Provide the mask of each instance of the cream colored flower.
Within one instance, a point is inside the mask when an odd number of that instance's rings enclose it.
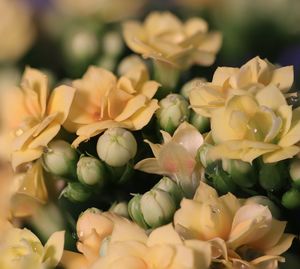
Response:
[[[124,23],[123,28],[123,35],[128,46],[136,53],[142,54],[145,58],[149,57],[159,61],[168,63],[180,69],[186,69],[193,64],[197,64],[207,66],[211,65],[215,61],[215,56],[221,45],[221,34],[217,32],[208,32],[208,26],[206,22],[199,18],[192,18],[183,23],[174,15],[169,12],[153,12],[148,15],[143,24],[136,21],[129,21]]]
[[[150,120],[153,114],[158,108],[157,99],[152,99],[159,86],[157,82],[149,80],[148,72],[144,65],[129,71],[123,76],[118,79],[110,72],[104,69],[95,67],[90,67],[81,80],[75,80],[72,85],[77,89],[67,122],[63,125],[71,132],[76,132],[78,137],[72,144],[77,147],[81,142],[99,134],[109,128],[120,127],[132,130],[138,130],[145,126]]]
[[[22,57],[24,53],[28,50],[33,41],[35,35],[35,31],[33,23],[30,12],[26,6],[23,1],[17,0],[1,0],[0,5],[0,34],[1,38],[0,47],[0,62],[4,62],[15,61]]]
[[[284,96],[278,88],[273,85],[261,89],[254,95],[237,95],[228,100],[224,106],[213,110],[211,117],[211,131],[212,137],[216,145],[209,150],[208,155],[213,159],[225,158],[234,159],[240,159],[247,162],[252,162],[256,157],[263,156],[264,163],[271,163],[290,158],[297,154],[300,150],[297,144],[300,140],[300,122],[299,118],[300,112],[299,108],[293,110],[287,103]]]
[[[1,253],[0,258],[0,267],[3,269],[15,269],[34,268],[36,269],[53,268],[58,264],[61,258],[63,252],[64,242],[64,232],[57,232],[52,235],[49,239],[47,243],[43,246],[39,239],[30,231],[26,229],[20,229],[12,227],[8,227],[0,239],[0,249]]]
[[[99,16],[101,20],[106,22],[110,22],[122,20],[127,18],[138,13],[139,10],[144,6],[145,2],[144,0],[108,0],[75,0],[77,1],[69,0],[54,0],[53,2],[56,8],[61,12],[68,15],[75,16]]]
[[[11,159],[12,165],[15,168],[24,163],[38,159],[42,154],[44,149],[47,145],[58,133],[62,125],[65,121],[68,115],[75,91],[73,88],[66,86],[60,86],[54,89],[50,95],[47,83],[47,77],[42,73],[37,70],[27,67],[23,76],[20,87],[13,88],[2,92],[1,101],[1,112],[0,116],[2,121],[0,142],[2,149],[1,154],[5,154],[7,158]]]
[[[291,246],[294,236],[289,234],[284,234],[286,222],[280,221],[273,219],[270,210],[266,207],[255,203],[245,205],[233,195],[229,193],[223,196],[219,197],[214,189],[203,183],[201,183],[193,200],[184,199],[181,203],[181,208],[176,213],[174,217],[174,223],[177,230],[182,236],[206,241],[210,242],[212,249],[214,261],[223,263],[230,268],[277,268],[278,261],[283,262],[284,258],[280,256],[283,253]]]
[[[169,225],[158,228],[151,232],[151,234],[147,238],[145,231],[137,226],[131,226],[125,227],[122,225],[116,225],[106,251],[103,256],[99,258],[91,268],[92,269],[120,268],[125,269],[195,269],[199,268],[204,269],[209,268],[211,260],[211,249],[208,243],[197,240],[182,240],[170,223]]]
[[[190,102],[194,110],[199,114],[206,117],[211,117],[212,111],[216,108],[223,107],[226,101],[234,95],[249,94],[254,94],[261,89],[269,85],[275,86],[284,93],[289,90],[293,83],[294,75],[292,66],[280,67],[273,65],[266,60],[262,60],[258,56],[249,61],[240,68],[220,67],[215,71],[212,82],[205,82],[196,85],[190,94]]]
[[[148,158],[141,161],[135,165],[135,169],[154,174],[167,175],[178,183],[182,188],[186,195],[191,196],[193,195],[199,183],[201,177],[202,169],[196,162],[195,158],[198,148],[203,144],[203,138],[199,131],[193,126],[185,122],[184,122],[179,125],[172,138],[168,132],[161,131],[164,140],[164,144],[154,144],[149,141],[145,140],[150,146],[154,155],[154,158]]]

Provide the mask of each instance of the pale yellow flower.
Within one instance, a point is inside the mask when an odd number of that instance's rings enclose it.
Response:
[[[277,268],[278,261],[284,261],[284,257],[278,256],[283,253],[291,246],[294,236],[289,234],[284,234],[286,222],[273,219],[270,210],[266,207],[255,203],[245,205],[233,195],[229,193],[223,196],[219,197],[216,191],[204,183],[201,183],[193,200],[184,199],[181,203],[181,208],[176,213],[174,217],[174,222],[176,230],[184,237],[208,241],[211,244],[214,261],[223,263],[230,268]]]
[[[197,64],[207,66],[211,65],[215,61],[215,56],[221,45],[221,34],[217,32],[208,32],[208,25],[203,19],[197,18],[192,18],[183,23],[174,15],[169,12],[153,12],[148,15],[143,24],[137,21],[129,21],[124,23],[123,28],[123,35],[128,46],[136,53],[142,54],[146,58],[150,57],[156,60],[170,64],[175,67],[181,69],[186,69],[193,64]]]
[[[140,227],[131,225],[132,226],[125,227],[122,225],[116,225],[105,253],[93,265],[90,269],[106,269],[110,268],[135,269],[195,269],[199,268],[204,269],[209,268],[211,260],[211,251],[210,244],[197,240],[182,240],[176,232],[171,224],[164,226],[156,229],[152,231],[148,238],[147,234]]]
[[[33,41],[35,34],[35,30],[31,14],[26,6],[23,1],[17,0],[0,0],[0,34],[1,38],[0,47],[0,62],[4,62],[15,61],[19,59],[29,48]]]
[[[30,231],[26,229],[21,229],[15,228],[11,226],[3,233],[0,239],[0,249],[1,253],[0,258],[0,267],[3,269],[18,269],[33,268],[37,269],[54,268],[59,262],[62,256],[64,244],[64,232],[57,232],[52,235],[44,246],[42,244],[38,238]]]
[[[240,159],[247,162],[252,162],[256,157],[263,156],[264,163],[271,163],[290,158],[297,154],[300,150],[297,144],[300,140],[300,122],[299,118],[300,112],[299,108],[292,110],[292,107],[288,105],[283,94],[274,84],[261,89],[254,95],[237,95],[228,100],[224,106],[213,110],[211,117],[211,135],[216,145],[209,150],[208,155],[213,159],[225,158],[234,159]]]
[[[0,154],[5,154],[7,158],[11,159],[12,165],[15,168],[24,163],[38,159],[42,154],[44,149],[47,145],[58,133],[62,125],[65,121],[68,115],[75,91],[73,88],[66,86],[59,86],[49,93],[47,77],[42,73],[37,70],[27,67],[23,76],[20,87],[14,88],[1,92],[1,112],[0,116],[2,121],[0,142],[2,149]]]
[[[110,72],[104,69],[96,67],[90,67],[82,79],[73,81],[73,86],[76,88],[76,92],[73,104],[72,104],[69,116],[64,126],[71,132],[76,132],[78,137],[72,144],[77,147],[79,143],[99,134],[109,128],[120,127],[132,130],[138,130],[144,127],[150,120],[153,114],[158,108],[157,99],[152,99],[159,86],[157,82],[149,80],[148,72],[145,66],[142,66],[129,71],[123,76],[118,79]]]
[[[197,151],[203,142],[203,137],[199,131],[193,126],[186,122],[184,122],[179,125],[172,138],[168,132],[161,131],[164,140],[164,144],[154,144],[146,140],[146,141],[150,146],[154,155],[154,158],[148,158],[141,161],[135,165],[135,169],[154,174],[166,175],[175,180],[188,196],[193,195],[198,185],[202,171],[202,167],[197,164],[195,159]]]
[[[109,0],[75,0],[77,1],[69,0],[54,0],[53,2],[56,8],[61,12],[70,16],[82,17],[83,16],[98,16],[102,20],[106,22],[110,22],[122,20],[132,16],[138,13],[140,9],[144,6],[145,0]]]
[[[280,89],[283,93],[287,92],[293,84],[294,75],[292,66],[280,67],[273,65],[266,60],[262,60],[258,56],[249,61],[240,68],[220,67],[215,71],[212,82],[205,82],[195,85],[193,90],[190,93],[190,102],[194,110],[199,114],[206,117],[211,117],[212,111],[216,108],[224,106],[227,100],[234,95],[249,94],[254,94],[262,88],[269,85],[273,85]]]

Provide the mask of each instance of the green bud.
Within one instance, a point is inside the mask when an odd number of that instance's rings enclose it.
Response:
[[[127,202],[123,201],[124,202],[117,202],[113,203],[111,207],[110,206],[109,211],[114,213],[120,216],[122,216],[126,218],[129,218],[128,207],[128,206]]]
[[[163,99],[159,102],[159,104],[160,108],[157,110],[156,115],[158,119],[159,124],[162,129],[170,133],[173,133],[180,124],[180,123],[189,119],[190,112],[189,108],[189,104],[184,98],[184,97],[178,94],[170,94]]]
[[[290,162],[289,169],[289,173],[291,178],[295,185],[295,186],[300,188],[300,159],[296,158],[295,158]]]
[[[245,203],[246,205],[251,204],[259,204],[264,206],[268,206],[268,207],[271,212],[273,217],[278,219],[280,216],[280,210],[278,206],[267,197],[265,196],[253,196],[249,198],[248,198]]]
[[[192,90],[202,85],[205,81],[205,79],[201,78],[195,78],[185,83],[182,87],[179,93],[187,99],[189,99],[189,94],[191,91]]]
[[[134,157],[137,151],[137,143],[132,133],[122,128],[111,128],[104,132],[104,134],[99,137],[97,145],[97,152],[100,159],[101,159],[109,165],[113,167],[120,167],[125,165],[128,161]]]
[[[209,149],[213,147],[212,145],[205,143],[201,145],[197,152],[196,160],[202,164],[202,166],[206,168],[208,166],[213,163],[213,160],[209,159],[208,156]]]
[[[93,157],[81,157],[77,164],[77,175],[80,182],[84,184],[91,185],[96,185],[96,184],[101,187],[105,184],[106,178],[105,165],[99,160]]]
[[[210,129],[210,119],[206,117],[202,116],[198,114],[193,111],[191,111],[190,123],[199,130],[200,133],[205,133],[209,131]]]
[[[231,175],[233,181],[238,185],[242,187],[248,188],[253,187],[256,183],[257,180],[256,175],[254,168],[250,163],[239,160],[223,159],[222,162],[222,169]]]
[[[76,178],[76,166],[78,159],[78,155],[76,151],[70,144],[63,140],[54,140],[48,144],[47,150],[42,157],[42,161],[44,169],[54,175],[68,178],[69,177]]]
[[[159,189],[152,189],[143,195],[140,202],[141,206],[141,211],[143,215],[145,221],[151,228],[155,228],[171,222],[174,214],[176,210],[176,206],[175,202],[169,193]]]
[[[78,182],[69,182],[60,195],[65,197],[75,203],[81,202],[85,202],[86,201],[91,197],[92,191],[80,183]]]
[[[163,177],[153,188],[162,190],[168,192],[172,197],[176,204],[177,205],[179,205],[183,197],[183,192],[176,182],[171,179],[167,177]]]
[[[143,215],[141,211],[141,201],[142,195],[138,194],[137,195],[133,195],[135,196],[129,201],[128,208],[128,212],[132,220],[140,226],[145,229],[148,229],[149,227],[145,221]]]
[[[111,31],[107,33],[106,33],[103,38],[103,50],[105,55],[108,55],[113,57],[117,56],[122,52],[123,46],[122,38],[118,32],[116,31]]]
[[[287,208],[290,209],[296,209],[300,207],[300,191],[295,188],[291,188],[291,189],[284,193],[282,197],[282,205]]]
[[[262,187],[266,190],[271,191],[271,192],[280,190],[286,183],[286,174],[284,170],[284,166],[281,162],[274,164],[263,164],[259,172],[259,182]]]
[[[118,66],[118,68],[117,72],[119,75],[120,76],[124,76],[134,68],[140,67],[141,69],[145,67],[145,64],[141,57],[138,56],[134,54],[132,54],[122,59]]]

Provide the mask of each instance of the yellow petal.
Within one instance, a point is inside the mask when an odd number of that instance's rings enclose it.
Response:
[[[50,124],[55,120],[58,115],[58,111],[57,113],[52,114],[44,118],[41,122],[42,123],[39,123],[34,133],[33,132],[33,137],[36,137],[37,136],[49,126],[49,124]]]
[[[43,153],[43,152],[42,148],[34,148],[36,149],[31,149],[21,150],[17,151],[12,154],[12,165],[14,169],[14,170],[21,164],[28,162],[33,161],[39,158],[40,158]]]
[[[292,242],[296,236],[291,234],[283,234],[278,243],[274,247],[269,250],[268,249],[265,253],[269,255],[279,255],[283,253],[289,249],[291,247],[292,243]]]
[[[184,26],[184,30],[188,36],[190,36],[198,32],[206,33],[208,30],[208,25],[206,21],[200,18],[198,18],[194,17],[196,18],[191,18],[186,21]]]
[[[48,79],[46,75],[36,69],[31,68],[27,67],[22,78],[21,86],[25,89],[29,89],[35,92],[37,96],[38,100],[38,105],[40,109],[40,116],[44,116],[46,110],[46,106],[48,94]]]
[[[280,106],[287,105],[286,99],[279,89],[273,85],[270,85],[258,91],[255,97],[256,97],[256,99],[261,106],[265,106],[274,110],[277,110]],[[272,98],[269,97],[272,96]]]
[[[75,90],[74,88],[67,86],[63,85],[54,89],[51,95],[48,103],[47,110],[48,115],[50,115],[58,112],[59,114],[57,117],[58,123],[63,124],[67,118],[69,113],[70,108],[74,98]]]
[[[277,87],[283,92],[287,92],[291,87],[293,83],[294,79],[294,73],[293,66],[287,66],[285,67],[279,68],[274,70],[271,78],[271,82],[269,82],[273,84]]]
[[[83,255],[81,254],[65,250],[62,257],[61,264],[67,269],[86,269],[88,268],[88,264],[87,261]]]
[[[220,50],[222,43],[222,34],[219,32],[211,32],[207,34],[206,35],[203,41],[199,44],[198,49],[209,52],[216,53]]]
[[[288,132],[291,126],[292,118],[292,106],[284,105],[280,107],[279,108],[277,111],[278,116],[279,115],[282,120],[282,124],[281,137],[284,137]]]
[[[215,189],[211,187],[207,184],[201,181],[199,187],[198,187],[194,196],[193,200],[200,202],[204,202],[207,201],[211,199],[216,199],[218,198],[218,194],[216,190]]]
[[[164,170],[162,168],[157,160],[158,159],[152,158],[147,158],[137,163],[134,167],[137,170],[143,171],[147,173],[163,175],[168,173]]]
[[[239,71],[239,68],[223,67],[218,67],[215,72],[213,76],[212,83],[213,84],[220,86],[222,86],[228,79]]]
[[[39,126],[40,125],[37,125],[32,128],[31,128],[23,133],[19,136],[16,137],[13,141],[13,142],[12,146],[13,150],[18,150],[22,149],[22,148],[29,140],[33,138],[33,135],[35,131],[36,131]]]
[[[158,144],[155,144],[151,142],[148,140],[144,140],[144,142],[146,142],[150,147],[152,151],[155,158],[158,158],[162,145]]]
[[[152,99],[155,94],[160,86],[162,85],[155,81],[150,80],[152,81],[146,81],[142,86],[140,92],[139,90],[140,94],[141,94],[145,95],[148,99]]]
[[[47,266],[54,267],[58,264],[62,257],[64,249],[65,233],[64,231],[59,231],[61,232],[56,232],[52,234],[45,245],[45,251],[44,255],[43,260],[47,265]]]
[[[168,225],[163,226],[156,229],[151,233],[148,239],[147,244],[149,247],[157,245],[176,244],[180,245],[183,244],[183,243],[178,234],[174,229],[172,224],[168,224]]]
[[[175,252],[174,248],[169,245],[163,244],[161,245],[152,246],[149,250],[146,257],[147,261],[147,265],[148,263],[151,267],[158,268],[170,268],[173,259],[175,254]]]
[[[274,151],[274,152],[267,153],[263,155],[263,161],[266,163],[272,163],[287,159],[294,157],[294,156],[300,152],[300,147],[296,146],[290,146],[288,147],[284,147]]]

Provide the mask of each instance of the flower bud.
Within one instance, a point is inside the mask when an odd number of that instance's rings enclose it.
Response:
[[[135,196],[129,201],[128,207],[128,211],[131,218],[131,219],[141,227],[145,229],[149,228],[149,227],[145,221],[143,215],[141,211],[141,201],[142,195],[138,194],[137,195],[133,195]]]
[[[291,189],[284,193],[281,201],[283,206],[289,209],[295,209],[300,208],[300,191],[295,188],[291,188]]]
[[[291,160],[289,167],[289,173],[291,178],[295,185],[295,186],[300,188],[300,159],[295,158]]]
[[[174,201],[175,201],[176,205],[179,205],[183,197],[183,192],[176,182],[171,179],[167,177],[163,177],[154,187],[155,189],[159,189],[165,191],[170,194]]]
[[[123,76],[127,74],[130,70],[132,70],[136,68],[138,69],[142,68],[146,68],[145,64],[142,59],[142,58],[134,54],[130,55],[121,60],[121,61],[119,64],[117,72],[120,75],[118,76]]]
[[[245,205],[252,204],[259,204],[264,206],[268,206],[268,207],[271,212],[273,217],[278,219],[280,216],[280,210],[278,206],[267,197],[265,196],[253,196],[245,200]]]
[[[249,163],[239,160],[223,159],[222,162],[222,166],[223,170],[230,174],[231,177],[236,184],[242,187],[249,188],[254,186],[257,180],[255,171],[252,165]]]
[[[69,177],[76,178],[76,166],[78,159],[78,155],[76,151],[70,144],[63,140],[54,140],[48,144],[47,152],[44,153],[42,157],[42,161],[44,169],[54,175],[65,177]]]
[[[197,87],[201,86],[205,81],[205,79],[203,78],[195,78],[185,83],[182,87],[180,91],[180,94],[185,97],[183,98],[189,99],[189,95],[190,91]]]
[[[279,162],[275,164],[263,164],[259,172],[259,182],[262,187],[266,190],[271,191],[277,191],[281,189],[286,183],[286,173],[284,168],[284,164],[281,162]]]
[[[122,128],[111,128],[104,132],[100,137],[97,144],[97,152],[100,159],[101,159],[109,165],[113,167],[117,167],[124,166],[128,161],[134,157],[137,151],[137,144],[135,139],[132,133]]]
[[[114,213],[120,216],[127,218],[129,218],[128,207],[128,206],[127,202],[123,201],[124,202],[117,202],[113,203],[111,207],[110,206],[109,211]]]
[[[63,196],[70,200],[70,201],[75,203],[80,202],[84,202],[88,200],[91,197],[92,191],[80,183],[78,182],[69,182],[67,186],[64,189],[61,194],[61,196]]]
[[[77,175],[80,182],[87,185],[96,185],[96,184],[100,187],[102,187],[105,183],[106,179],[105,166],[101,161],[93,157],[81,157],[77,164]]]
[[[123,48],[123,44],[122,39],[119,33],[115,31],[111,31],[107,33],[106,33],[103,38],[103,48],[104,54],[108,55],[112,57],[118,56],[121,52]]]
[[[193,111],[191,111],[190,123],[199,130],[200,133],[205,133],[209,131],[210,129],[210,122],[209,118],[202,116],[198,114]]]
[[[170,133],[173,133],[180,124],[180,123],[189,119],[190,112],[189,108],[189,104],[184,98],[184,97],[178,94],[170,94],[163,99],[159,102],[159,104],[160,108],[157,110],[156,115],[158,119],[159,124],[162,129]]]
[[[171,222],[174,214],[176,210],[176,206],[175,202],[169,193],[162,190],[156,189],[152,189],[143,195],[140,202],[141,206],[141,211],[143,215],[145,221],[151,228],[155,228]]]
[[[213,163],[213,160],[209,159],[208,156],[209,149],[212,148],[212,145],[205,143],[203,143],[200,147],[197,152],[196,160],[202,164],[202,166],[206,168],[209,165]]]

